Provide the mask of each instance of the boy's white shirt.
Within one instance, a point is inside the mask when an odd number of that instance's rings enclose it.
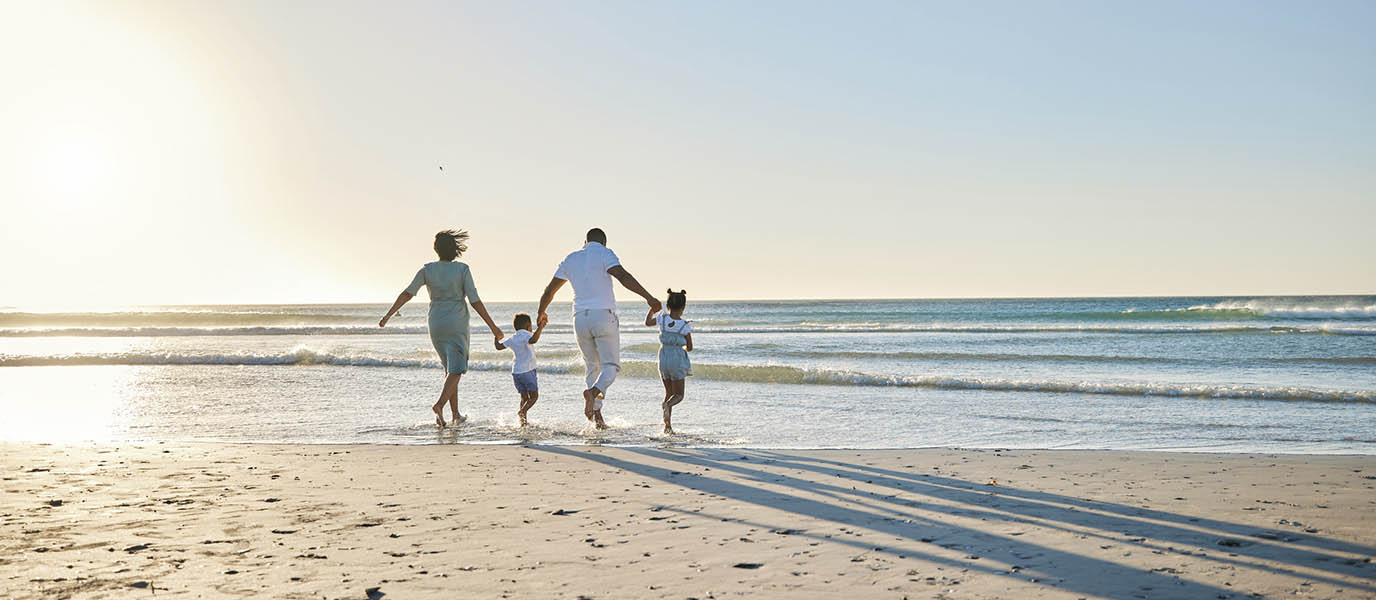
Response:
[[[520,329],[501,342],[505,347],[513,351],[514,355],[512,374],[519,374],[534,370],[537,366],[535,354],[533,349],[529,342],[533,334],[529,330]]]

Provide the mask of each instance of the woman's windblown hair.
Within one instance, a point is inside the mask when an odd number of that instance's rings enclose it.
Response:
[[[684,308],[686,305],[686,291],[682,290],[676,292],[669,288],[666,304],[670,310],[676,310]]]
[[[469,238],[468,232],[461,230],[445,230],[436,234],[434,244],[434,250],[442,261],[452,261],[463,254],[468,248],[466,243]]]

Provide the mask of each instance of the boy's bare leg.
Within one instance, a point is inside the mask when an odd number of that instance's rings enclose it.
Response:
[[[527,412],[538,400],[538,392],[528,392],[522,395],[522,400],[519,408],[518,415],[519,420],[522,427],[528,426],[527,417]]]

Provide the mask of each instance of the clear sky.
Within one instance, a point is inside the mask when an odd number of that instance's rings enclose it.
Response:
[[[627,267],[655,292],[671,285],[699,298],[813,298],[1328,293],[1376,293],[1376,2],[1357,2],[644,2],[63,2],[0,0],[0,307],[140,303],[389,301],[429,259],[434,231],[457,226],[474,234],[468,257],[483,296],[490,300],[535,300],[562,255],[578,247],[587,227],[602,226]]]

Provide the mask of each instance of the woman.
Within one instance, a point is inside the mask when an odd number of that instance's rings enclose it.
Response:
[[[440,260],[426,264],[417,273],[411,284],[397,298],[393,305],[379,322],[379,327],[384,327],[390,318],[424,286],[428,289],[430,300],[428,327],[432,343],[446,371],[446,377],[441,395],[432,408],[439,426],[444,428],[443,407],[448,402],[456,425],[467,419],[458,413],[457,386],[462,375],[467,371],[469,348],[469,316],[465,300],[469,302],[490,329],[497,341],[502,340],[503,334],[490,317],[479,297],[469,267],[455,260],[467,250],[468,233],[464,231],[446,230],[435,235],[434,249]]]

